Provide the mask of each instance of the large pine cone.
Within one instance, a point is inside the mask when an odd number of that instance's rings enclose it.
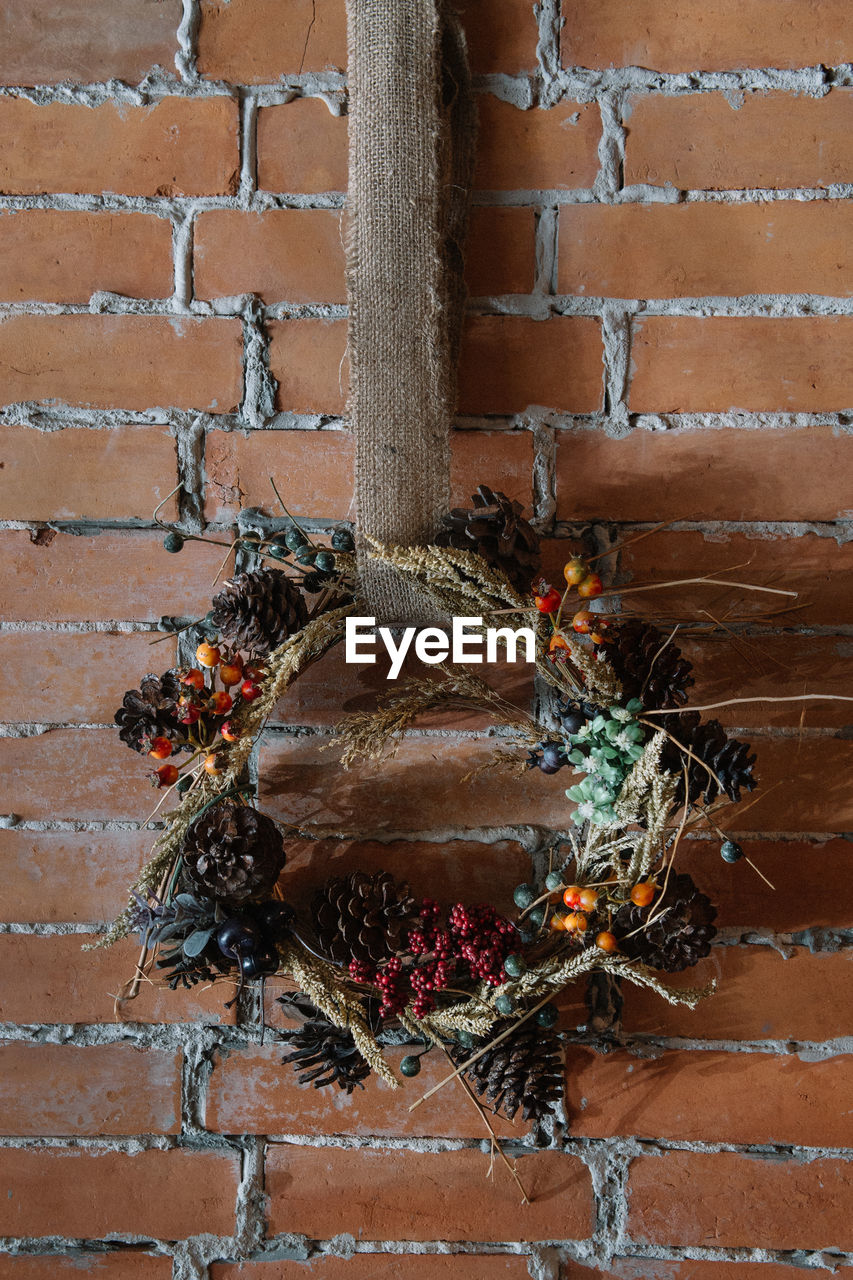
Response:
[[[120,728],[120,739],[137,752],[147,752],[149,739],[160,735],[173,743],[185,738],[185,731],[178,719],[177,701],[182,690],[176,670],[169,670],[160,677],[150,674],[143,677],[139,690],[130,690],[124,694],[122,706],[115,714],[115,722]]]
[[[282,1059],[283,1064],[291,1064],[298,1075],[299,1084],[313,1083],[315,1089],[334,1084],[350,1095],[356,1086],[363,1088],[363,1080],[370,1075],[371,1068],[357,1048],[351,1033],[334,1025],[319,1015],[305,1023],[299,1032],[290,1037],[291,1050]]]
[[[718,720],[702,721],[698,711],[660,717],[661,726],[679,743],[688,748],[697,759],[689,758],[671,738],[666,741],[661,758],[662,767],[669,770],[680,779],[675,801],[680,804],[684,802],[683,765],[687,766],[689,800],[694,803],[704,794],[705,804],[711,803],[721,791],[716,781],[700,761],[709,766],[718,777],[725,793],[733,802],[740,802],[741,787],[751,792],[757,784],[751,773],[757,755],[750,753],[750,744],[729,738]]]
[[[189,882],[205,895],[235,904],[270,895],[285,863],[282,837],[275,823],[249,806],[226,799],[206,811],[190,828],[185,838],[183,849],[184,870]]]
[[[409,932],[419,920],[416,904],[410,895],[408,884],[398,884],[388,872],[378,872],[372,875],[359,871],[347,877],[334,878],[316,895],[312,907],[316,932],[322,948],[335,962],[348,963],[353,959],[370,964],[378,964],[405,949]]]
[[[464,1073],[480,1096],[486,1093],[497,1109],[511,1120],[521,1106],[523,1119],[537,1121],[554,1113],[551,1104],[562,1100],[564,1084],[560,1040],[554,1031],[522,1025],[518,1030],[477,1059]],[[470,1049],[456,1050],[452,1051],[454,1059],[458,1064],[470,1056]],[[497,1034],[503,1029],[499,1024],[493,1029]]]
[[[631,959],[638,959],[651,968],[674,972],[690,967],[709,953],[711,941],[717,932],[713,923],[718,912],[707,896],[698,890],[692,878],[685,873],[670,878],[664,896],[649,907],[641,908],[629,902],[619,909],[612,921],[613,931],[620,940],[620,951]],[[647,929],[641,929],[644,922],[656,914],[662,907],[662,912]]]
[[[631,620],[613,626],[604,641],[602,650],[619,678],[626,700],[639,698],[647,708],[666,709],[683,706],[687,700],[686,689],[693,685],[692,666],[682,655],[680,649],[672,642],[666,644],[667,636],[656,627],[640,620]]]
[[[212,620],[224,641],[234,647],[266,656],[305,625],[308,616],[305,601],[299,589],[282,570],[265,568],[254,572],[241,573],[226,582],[224,588],[212,601]]]
[[[472,495],[473,509],[455,508],[443,517],[443,526],[436,538],[436,545],[476,552],[491,565],[502,570],[517,591],[523,594],[529,590],[539,564],[539,536],[522,514],[523,505],[501,493],[481,484],[476,494]]]

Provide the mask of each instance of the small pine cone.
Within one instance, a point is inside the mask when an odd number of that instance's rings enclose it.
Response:
[[[371,1068],[357,1048],[351,1033],[332,1024],[321,1015],[303,1024],[300,1031],[290,1038],[291,1051],[283,1057],[282,1062],[293,1066],[301,1085],[312,1083],[315,1089],[334,1084],[350,1095],[356,1086],[363,1088],[363,1082],[370,1074]]]
[[[267,896],[271,893],[285,863],[285,856],[281,835],[275,823],[249,806],[227,799],[210,808],[191,826],[185,838],[183,849],[184,871],[190,883],[207,896],[234,904]]]
[[[523,505],[501,493],[481,484],[472,498],[473,509],[455,508],[443,517],[443,526],[436,538],[436,545],[476,552],[491,565],[501,570],[519,593],[528,592],[537,571],[539,562],[539,536],[522,514]]]
[[[639,620],[632,620],[613,626],[607,634],[601,648],[620,680],[626,701],[638,697],[647,708],[666,709],[683,706],[687,700],[686,690],[694,684],[691,664],[683,657],[679,648],[671,642],[667,644],[667,636],[653,625]]]
[[[305,625],[308,616],[305,601],[299,589],[282,570],[266,568],[253,572],[241,573],[226,582],[224,588],[212,601],[212,620],[224,641],[236,648],[250,651],[260,655],[267,655]]]
[[[687,766],[689,799],[692,803],[704,795],[705,804],[711,803],[721,791],[718,784],[701,762],[710,767],[719,779],[723,790],[730,800],[739,803],[741,788],[751,791],[757,784],[751,773],[757,755],[750,753],[750,744],[729,738],[718,720],[702,721],[698,711],[661,717],[660,724],[679,743],[690,750],[694,758],[688,757],[671,738],[665,742],[660,764],[681,779],[676,796],[676,803],[684,804],[683,765]]]
[[[143,677],[139,690],[130,690],[124,694],[122,706],[115,714],[115,722],[120,728],[120,739],[137,752],[147,752],[147,740],[161,735],[174,743],[185,739],[185,731],[178,719],[177,701],[182,690],[176,670],[169,670],[160,677],[150,674]]]
[[[347,877],[334,878],[316,895],[312,907],[316,932],[323,951],[336,962],[348,963],[352,960],[375,965],[405,950],[409,932],[419,921],[418,909],[407,884],[398,884],[388,872],[378,872],[372,875],[359,871]]]
[[[612,930],[620,940],[620,951],[631,959],[638,959],[651,968],[674,973],[692,966],[709,953],[711,941],[717,932],[714,923],[717,913],[709,898],[698,890],[690,875],[678,874],[670,878],[664,896],[649,907],[641,908],[629,903],[622,906],[613,918]],[[647,929],[641,928],[645,921],[657,914],[661,907],[665,908]]]
[[[511,1120],[521,1106],[524,1121],[538,1121],[554,1113],[551,1105],[563,1098],[563,1072],[561,1046],[557,1033],[522,1023],[518,1030],[478,1058],[464,1073],[480,1096],[486,1094],[498,1110]],[[452,1055],[458,1064],[470,1056],[470,1049],[454,1049]],[[499,1025],[492,1029],[498,1035],[504,1028]]]

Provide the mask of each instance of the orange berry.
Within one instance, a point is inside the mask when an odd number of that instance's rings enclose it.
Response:
[[[553,652],[557,650],[565,650],[569,649],[569,643],[561,633],[557,632],[551,638],[549,642],[549,652]]]
[[[264,667],[256,664],[252,664],[245,667],[243,675],[248,679],[257,683],[262,681],[265,677],[267,673]]]
[[[590,634],[598,616],[587,610],[583,610],[576,613],[572,620],[572,626],[575,632],[582,634]]]
[[[556,932],[561,931],[565,931],[566,927],[566,921],[567,917],[557,914],[555,914],[550,917],[549,924],[551,930]]]
[[[239,732],[233,727],[230,720],[223,723],[220,729],[221,736],[228,742],[232,742],[237,741],[240,736]]]
[[[584,889],[580,892],[578,905],[585,911],[590,912],[596,908],[598,901],[598,893],[592,889]]]
[[[566,906],[572,908],[576,908],[580,903],[581,887],[576,885],[571,885],[566,888],[563,894],[563,900]]]
[[[593,643],[597,645],[602,644],[604,640],[604,636],[599,632],[591,632],[590,637]]]
[[[540,612],[547,614],[555,613],[559,609],[562,598],[561,593],[554,588],[550,588],[547,592],[541,595],[535,595],[534,599],[536,607]]]
[[[167,759],[172,753],[172,744],[168,739],[162,736],[158,736],[151,739],[148,754],[155,759]]]
[[[205,759],[204,764],[204,768],[207,773],[213,776],[220,774],[221,770],[217,756],[214,754],[209,754]]]
[[[586,916],[579,912],[572,912],[566,919],[566,930],[570,932],[582,932],[586,930],[588,923]]]
[[[203,641],[198,647],[196,651],[196,660],[201,666],[209,669],[214,668],[219,664],[221,656],[219,648]]]
[[[158,779],[158,785],[168,787],[173,785],[178,780],[179,774],[178,768],[171,764],[161,766],[156,772],[156,776]]]
[[[583,560],[579,557],[572,557],[564,567],[564,576],[566,581],[569,586],[576,586],[586,578],[587,574],[587,569]]]
[[[243,673],[242,662],[238,660],[234,660],[220,665],[219,674],[220,679],[225,686],[229,687],[239,683],[242,678]]]
[[[652,901],[656,891],[656,886],[651,882],[641,882],[632,887],[630,897],[633,904],[640,907],[647,907]]]
[[[211,711],[217,715],[223,715],[230,711],[233,705],[233,700],[229,694],[225,692],[217,692],[210,697],[208,705]]]
[[[596,943],[597,947],[606,952],[615,952],[618,948],[617,938],[610,931],[601,931],[596,938]]]
[[[205,686],[205,681],[203,673],[196,668],[191,668],[181,676],[181,682],[186,685],[190,686],[199,691],[203,690]]]
[[[603,585],[601,579],[598,574],[592,573],[585,578],[579,585],[577,589],[579,595],[583,598],[592,598],[601,595],[603,591]]]

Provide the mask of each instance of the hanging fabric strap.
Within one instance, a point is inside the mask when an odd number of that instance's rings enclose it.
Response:
[[[347,272],[351,382],[349,413],[356,440],[356,493],[360,566],[368,604],[380,622],[423,622],[431,611],[415,589],[392,569],[368,559],[366,538],[403,545],[424,545],[432,539],[449,497],[449,437],[456,400],[456,369],[464,303],[463,254],[473,165],[475,118],[463,36],[457,20],[445,12],[443,0],[348,0],[349,46],[349,184],[347,218]]]

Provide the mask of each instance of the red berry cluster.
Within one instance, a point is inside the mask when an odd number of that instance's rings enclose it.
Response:
[[[466,976],[496,986],[507,980],[502,961],[517,944],[516,927],[487,904],[470,907],[458,904],[450,911],[446,925],[442,923],[440,907],[432,900],[426,899],[422,902],[420,927],[411,930],[408,937],[408,955],[391,959],[374,968],[362,961],[351,960],[349,974],[356,981],[376,985],[381,991],[380,1016],[386,1017],[401,1013],[411,1001],[413,1017],[422,1018],[435,1008],[435,993],[448,987],[456,977],[461,965]]]

